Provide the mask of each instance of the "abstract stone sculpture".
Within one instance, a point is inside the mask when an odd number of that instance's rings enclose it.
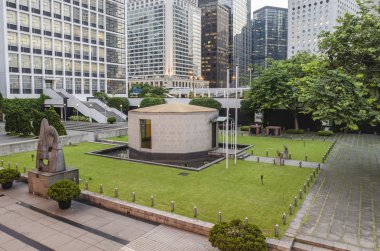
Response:
[[[49,125],[47,119],[44,118],[41,123],[37,153],[36,164],[36,168],[41,171],[52,173],[61,172],[66,170],[66,167],[62,147],[60,143],[60,139],[58,133],[54,127]]]

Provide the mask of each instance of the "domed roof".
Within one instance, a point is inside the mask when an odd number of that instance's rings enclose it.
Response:
[[[178,103],[166,103],[168,104],[164,104],[158,105],[132,110],[129,112],[154,113],[186,113],[205,112],[212,112],[217,111],[216,109],[204,107],[193,105]]]

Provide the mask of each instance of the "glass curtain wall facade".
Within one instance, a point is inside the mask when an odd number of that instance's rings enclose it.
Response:
[[[264,68],[267,66],[267,59],[282,60],[287,58],[287,27],[288,23],[287,16],[287,9],[274,7],[265,7],[253,12],[252,25],[251,24],[252,32],[252,63],[254,66],[254,72],[257,72],[257,66]]]
[[[230,16],[230,59],[229,61],[231,69],[232,75],[231,73],[232,84],[229,86],[235,86],[236,83],[234,79],[236,66],[239,66],[239,74],[240,78],[242,75],[247,73],[248,66],[251,62],[251,27],[250,29],[251,21],[251,0],[221,0],[221,4],[225,5],[231,9]]]
[[[0,33],[1,37],[0,46],[0,86],[0,91],[10,97],[37,97],[46,88],[64,89],[68,92],[83,98],[90,96],[95,92],[105,92],[117,94],[127,94],[126,59],[125,0],[9,0],[5,0],[0,2]],[[1,16],[3,12],[7,16]]]
[[[132,0],[127,2],[128,44],[128,70],[130,79],[139,80],[159,79],[160,86],[167,86],[168,82],[173,83],[173,79],[187,79],[201,76],[201,12],[197,5],[197,1],[189,0]]]
[[[202,10],[202,75],[205,80],[209,81],[209,87],[214,88],[226,88],[227,77],[226,75],[229,62],[229,21],[230,9],[219,4],[218,1],[212,0],[199,0],[199,6]]]

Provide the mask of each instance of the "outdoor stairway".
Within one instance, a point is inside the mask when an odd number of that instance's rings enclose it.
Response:
[[[95,102],[88,101],[86,102],[82,102],[88,107],[94,109],[100,113],[105,114],[107,118],[111,117],[115,117],[117,122],[123,122],[127,121],[125,119],[120,117],[120,111],[118,115],[117,113],[106,108],[107,110],[105,113],[105,108],[100,105],[99,104]]]
[[[243,160],[248,157],[250,156],[250,154],[246,152],[242,151],[244,152],[239,153],[237,156],[238,159]]]

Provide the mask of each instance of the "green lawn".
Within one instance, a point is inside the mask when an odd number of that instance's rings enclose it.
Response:
[[[323,156],[332,142],[324,141],[320,141],[308,139],[304,140],[299,140],[283,138],[272,137],[250,136],[238,136],[238,143],[243,144],[249,144],[254,146],[246,152],[252,153],[250,152],[253,151],[253,154],[259,156],[266,156],[266,152],[268,151],[268,157],[277,157],[277,150],[282,152],[284,149],[284,145],[287,145],[289,152],[294,160],[304,160],[307,155],[308,161],[317,162],[321,162]]]
[[[288,145],[289,152],[294,160],[300,160],[304,161],[307,155],[308,161],[317,162],[321,162],[323,156],[332,142],[328,141],[324,141],[308,139],[303,140],[297,139],[292,140],[287,138],[270,137],[252,136],[238,136],[238,143],[243,144],[247,144],[255,146],[248,150],[249,154],[253,149],[253,154],[259,156],[266,156],[266,152],[268,151],[268,157],[277,157],[277,150],[282,151],[284,150],[284,145]],[[128,142],[128,137],[126,134],[125,136],[109,138],[111,140],[121,141],[124,142]],[[222,142],[222,138],[220,136],[220,142]]]
[[[128,142],[128,135],[124,135],[122,136],[118,136],[110,138],[106,138],[109,140],[119,141],[124,142]]]
[[[107,144],[83,143],[76,146],[68,146],[64,148],[67,166],[79,168],[82,188],[84,187],[84,180],[89,180],[89,190],[99,192],[99,185],[103,183],[105,195],[114,196],[114,187],[118,187],[120,198],[124,200],[130,201],[132,192],[136,191],[136,203],[144,205],[150,205],[150,196],[155,195],[155,208],[170,211],[170,200],[175,200],[175,213],[192,217],[193,207],[197,206],[199,219],[211,222],[217,222],[218,211],[222,212],[223,220],[229,220],[235,218],[243,219],[247,216],[251,222],[257,223],[267,236],[273,236],[275,223],[280,225],[281,234],[283,234],[287,226],[282,226],[281,217],[283,212],[287,213],[289,204],[293,204],[293,198],[311,173],[311,169],[284,166],[275,166],[268,164],[244,161],[239,161],[236,167],[232,163],[227,171],[224,161],[200,172],[189,172],[188,176],[177,175],[184,170],[148,165],[89,155],[85,152],[107,148]],[[34,164],[30,156],[36,152],[27,152],[0,157],[6,165],[7,161],[12,161],[12,167],[17,162],[21,168],[24,164],[30,169]],[[260,183],[260,175],[264,175],[264,186]],[[288,223],[292,220],[288,218]]]

